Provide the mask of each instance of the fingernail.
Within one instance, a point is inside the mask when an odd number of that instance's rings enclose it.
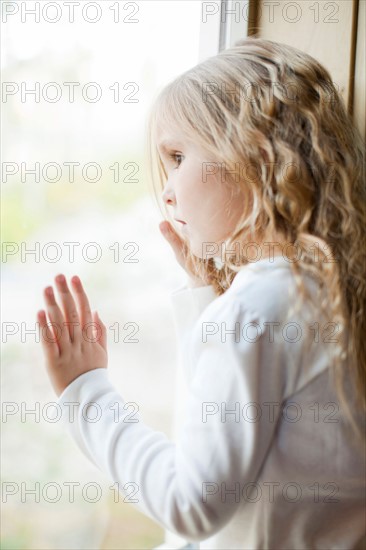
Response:
[[[59,283],[63,283],[65,282],[65,278],[64,275],[61,274],[57,276],[56,279]]]

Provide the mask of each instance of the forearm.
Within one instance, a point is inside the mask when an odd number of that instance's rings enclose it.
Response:
[[[216,531],[218,518],[202,503],[201,494],[193,481],[196,477],[195,473],[184,452],[163,433],[152,429],[141,421],[140,417],[131,410],[131,404],[126,403],[112,383],[105,369],[96,369],[83,375],[70,384],[58,398],[58,402],[63,412],[63,419],[71,435],[83,453],[96,464],[99,469],[104,472],[126,498],[126,502],[133,504],[143,513],[173,533],[194,540],[200,540]],[[69,415],[71,408],[74,415]]]

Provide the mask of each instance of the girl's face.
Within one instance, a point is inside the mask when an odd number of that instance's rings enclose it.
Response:
[[[229,187],[221,177],[221,165],[210,157],[208,153],[175,133],[165,131],[158,134],[158,149],[168,177],[162,196],[165,203],[172,208],[172,217],[185,223],[176,222],[176,227],[181,235],[187,240],[191,251],[194,255],[205,259],[216,256],[221,257],[221,244],[233,231],[238,220],[244,209],[244,199],[240,190],[233,199]]]

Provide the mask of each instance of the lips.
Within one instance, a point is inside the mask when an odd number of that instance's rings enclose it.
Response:
[[[177,219],[174,220],[176,221],[183,224],[184,225],[186,225],[186,221],[185,223],[184,221]]]

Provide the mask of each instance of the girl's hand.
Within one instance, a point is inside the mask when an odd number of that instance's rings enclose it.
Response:
[[[188,245],[186,243],[179,235],[168,221],[164,220],[159,224],[159,228],[164,237],[168,241],[172,248],[178,262],[188,275],[191,287],[196,287],[205,286],[210,284],[196,277],[193,272],[192,266],[188,262],[185,256],[188,249]]]
[[[78,277],[74,276],[71,280],[78,304],[78,311],[75,304],[74,299],[68,288],[65,277],[61,274],[55,277],[56,286],[60,296],[63,309],[63,312],[56,302],[52,287],[45,288],[44,295],[48,315],[52,326],[48,325],[45,312],[41,309],[37,314],[37,320],[40,324],[40,332],[42,347],[45,355],[47,371],[52,385],[58,397],[71,382],[83,373],[99,368],[108,368],[106,328],[96,312],[92,315],[87,296]]]

